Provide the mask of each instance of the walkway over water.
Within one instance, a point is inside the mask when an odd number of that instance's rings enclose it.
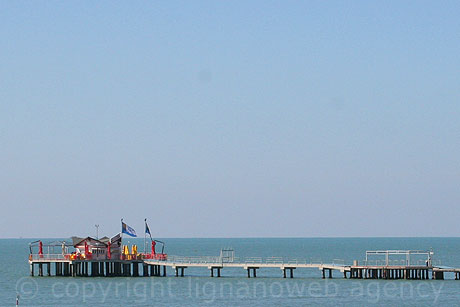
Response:
[[[289,277],[293,278],[295,269],[316,269],[320,271],[322,278],[333,278],[333,271],[341,272],[343,278],[374,279],[429,279],[429,272],[432,279],[444,279],[444,273],[450,272],[455,274],[455,279],[460,279],[460,268],[453,268],[433,266],[432,251],[367,251],[365,260],[360,265],[357,260],[349,266],[342,260],[337,259],[328,263],[309,261],[305,259],[291,259],[280,257],[247,257],[243,258],[235,257],[233,250],[222,250],[220,256],[169,256],[159,259],[145,259],[156,257],[140,254],[122,259],[82,259],[72,260],[64,255],[58,254],[30,255],[29,261],[31,268],[31,275],[34,276],[34,265],[38,265],[39,269],[38,275],[43,277],[43,265],[47,265],[47,275],[50,277],[52,264],[54,264],[54,275],[59,276],[166,276],[168,267],[174,271],[176,276],[184,276],[185,268],[202,268],[210,270],[210,277],[221,277],[223,268],[241,268],[247,271],[248,278],[257,276],[257,270],[267,268],[279,268],[282,272],[282,277],[286,278],[289,272]],[[391,260],[389,256],[406,255],[404,260]],[[385,256],[384,260],[375,260],[369,259],[372,255]],[[426,260],[421,259],[415,260],[410,258],[417,255],[427,256]],[[142,274],[140,274],[139,266],[142,266]]]

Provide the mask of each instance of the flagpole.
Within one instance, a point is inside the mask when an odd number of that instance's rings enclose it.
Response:
[[[144,235],[144,254],[146,254],[146,236],[147,224],[146,220],[148,219],[145,218],[144,222],[145,220]]]
[[[121,228],[120,239],[120,244],[121,254],[123,254],[123,244],[122,240],[123,234],[123,217],[121,220],[121,226],[122,230]]]

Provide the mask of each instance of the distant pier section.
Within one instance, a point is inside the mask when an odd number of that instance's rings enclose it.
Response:
[[[401,279],[422,280],[431,279],[440,280],[444,279],[446,273],[453,274],[456,280],[460,280],[460,268],[445,267],[433,264],[433,251],[403,250],[392,250],[366,251],[365,260],[360,262],[356,260],[351,264],[346,264],[342,261],[333,261],[326,263],[319,261],[315,262],[299,259],[289,259],[281,257],[256,257],[236,258],[233,249],[222,249],[219,256],[201,256],[197,257],[171,256],[164,253],[164,243],[161,248],[161,252],[156,252],[156,241],[152,240],[148,254],[144,244],[144,252],[138,252],[136,245],[128,246],[122,244],[122,236],[118,234],[111,238],[106,237],[99,239],[88,237],[84,238],[72,237],[72,243],[66,242],[53,242],[45,244],[40,241],[30,243],[29,263],[31,276],[85,276],[99,277],[124,276],[128,277],[149,276],[167,276],[168,269],[174,276],[183,277],[187,268],[201,268],[209,270],[210,277],[221,277],[225,268],[240,268],[246,271],[248,279],[257,277],[257,271],[268,268],[280,268],[280,278],[294,278],[294,270],[305,269],[314,269],[319,270],[321,278],[333,278],[333,272],[339,273],[339,277],[353,279]]]

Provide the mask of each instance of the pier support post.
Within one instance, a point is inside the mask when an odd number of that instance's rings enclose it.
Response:
[[[251,277],[250,274],[250,268],[247,268],[247,277],[250,278]]]
[[[325,279],[325,269],[320,270],[322,271],[322,279]]]
[[[138,277],[139,275],[139,263],[135,262],[133,264],[133,275],[134,277]]]
[[[32,262],[30,265],[30,276],[34,276],[34,265]]]
[[[286,268],[284,268],[282,269],[283,273],[283,278],[286,278]]]
[[[113,276],[120,276],[121,274],[121,263],[119,262],[114,262],[113,265]]]
[[[347,279],[347,273],[344,269],[343,275],[344,273],[344,279]]]
[[[39,276],[43,276],[43,264],[41,263],[39,263]]]
[[[221,268],[219,267],[210,267],[211,278],[212,277],[214,277],[214,269],[216,269],[217,277],[221,277]]]
[[[47,264],[47,276],[51,276],[51,264],[49,261]]]
[[[91,262],[91,272],[90,276],[92,277],[96,277],[97,275],[97,271],[95,267],[98,264],[95,262]]]
[[[65,264],[64,262],[64,276],[70,276],[70,263],[66,262]]]
[[[166,277],[167,276],[167,272],[166,265],[164,265],[163,268],[163,277]]]
[[[178,277],[178,269],[179,268],[175,267],[175,276]]]
[[[329,278],[332,278],[332,269],[329,269]],[[292,277],[292,268],[291,270],[291,279]]]
[[[433,279],[439,280],[443,280],[444,278],[444,272],[440,271],[434,271],[436,272],[432,272],[434,273],[434,277],[436,277]]]
[[[181,277],[184,277],[184,267],[181,267]]]
[[[149,276],[148,267],[148,265],[144,263],[143,266],[143,276],[145,277]]]

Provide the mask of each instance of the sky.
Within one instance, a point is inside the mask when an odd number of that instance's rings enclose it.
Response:
[[[95,224],[99,224],[99,235],[112,235],[120,231],[122,218],[143,237],[144,218],[148,218],[153,237],[324,237],[397,236],[459,236],[460,228],[460,1],[223,1],[0,1],[0,238],[29,237],[60,237],[95,235]]]

